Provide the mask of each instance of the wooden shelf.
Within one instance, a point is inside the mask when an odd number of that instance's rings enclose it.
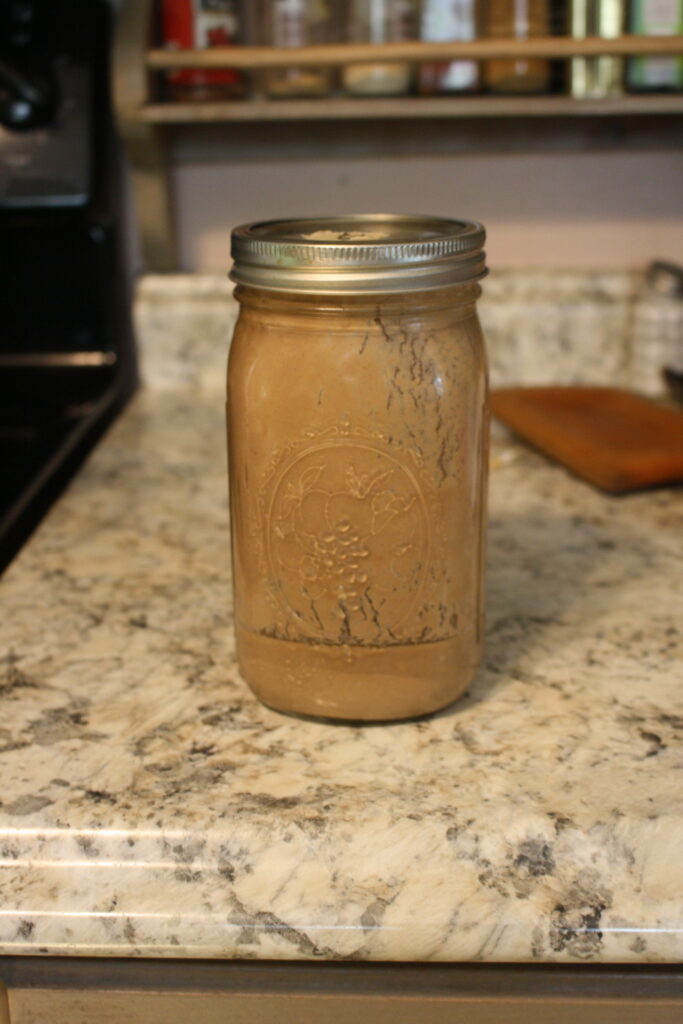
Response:
[[[683,95],[637,95],[633,94],[599,99],[578,99],[568,96],[527,96],[415,97],[359,99],[345,98],[264,100],[258,99],[216,102],[173,102],[146,104],[139,111],[140,119],[149,125],[174,125],[223,122],[241,122],[376,119],[390,119],[532,117],[559,117],[673,115],[683,115]]]
[[[579,39],[561,36],[554,36],[525,39],[479,39],[468,42],[434,43],[412,42],[376,44],[342,44],[300,47],[288,49],[269,47],[219,47],[196,50],[151,49],[146,55],[146,66],[152,70],[187,68],[213,68],[266,69],[309,66],[341,66],[349,63],[449,61],[459,59],[487,60],[494,59],[566,59],[574,57],[657,55],[683,55],[683,35],[650,37],[634,35],[627,35],[612,39],[590,37]]]
[[[638,96],[634,94],[596,99],[579,99],[569,96],[489,96],[362,98],[337,96],[318,99],[251,99],[236,101],[145,103],[138,116],[147,124],[162,125],[204,122],[239,122],[410,118],[602,116],[683,113],[683,95]],[[621,57],[648,54],[683,54],[683,36],[623,36],[615,39],[554,37],[527,39],[480,39],[468,42],[307,46],[288,50],[270,47],[238,47],[195,50],[151,50],[146,53],[147,69],[158,71],[186,68],[215,68],[228,66],[246,70],[265,70],[293,66],[337,66],[353,63],[400,60],[416,63],[427,60],[514,58],[566,59],[607,55]]]

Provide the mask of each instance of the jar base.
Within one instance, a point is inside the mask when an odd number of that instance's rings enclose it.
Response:
[[[358,647],[290,641],[264,636],[236,626],[237,657],[241,674],[257,697],[274,710],[318,718],[358,721],[386,721],[414,718],[441,710],[463,695],[472,679],[478,663],[472,656],[472,638],[458,636],[441,641],[380,647]]]

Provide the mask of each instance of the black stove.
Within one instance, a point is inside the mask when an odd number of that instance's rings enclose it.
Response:
[[[112,13],[107,0],[0,0],[0,265],[3,269],[0,279],[0,571],[13,556],[133,391],[136,379],[128,283],[123,252],[121,162],[112,122],[109,83]]]

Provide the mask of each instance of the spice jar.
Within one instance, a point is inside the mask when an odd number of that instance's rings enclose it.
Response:
[[[418,216],[360,215],[348,217],[274,221],[244,226],[233,231],[234,280],[241,309],[233,338],[228,371],[228,428],[236,639],[239,666],[245,679],[267,705],[286,712],[358,720],[387,720],[426,714],[446,705],[464,693],[478,664],[482,641],[487,429],[486,368],[482,334],[475,307],[484,266],[484,229],[472,222]]]
[[[241,38],[241,9],[236,0],[161,0],[161,26],[164,46],[168,49],[200,49],[217,46],[224,47],[236,44]],[[186,68],[169,71],[166,77],[169,98],[179,101],[198,101],[217,100],[244,97],[246,90],[245,76],[236,69],[227,68]]]
[[[266,0],[264,42],[275,47],[290,48],[336,42],[339,0]],[[267,94],[273,98],[288,97],[319,97],[327,95],[333,90],[335,79],[335,69],[327,67],[293,67],[277,68],[265,72],[262,83]]]
[[[422,7],[421,37],[424,42],[472,41],[479,33],[479,4],[474,0],[425,0]],[[423,95],[474,92],[479,88],[479,63],[472,60],[457,60],[441,62],[427,62],[420,66],[418,78],[418,91]]]
[[[630,91],[639,92],[650,92],[683,91],[683,56],[635,56],[627,60],[627,84]],[[675,35],[683,32],[683,0],[632,0],[628,6],[628,30],[636,35],[655,36]]]
[[[545,36],[550,33],[549,0],[487,0],[486,9],[487,35],[492,38],[526,39]],[[527,94],[547,92],[550,86],[550,60],[533,58],[529,59],[496,59],[485,62],[485,82],[491,92],[507,94]]]
[[[418,8],[415,0],[350,0],[348,38],[353,43],[383,44],[389,42],[402,42],[416,39],[418,34]],[[409,62],[373,63],[353,63],[346,66],[342,73],[342,84],[349,94],[359,96],[388,96],[405,94],[411,89],[414,70]]]
[[[572,95],[578,98],[600,98],[620,94],[623,90],[624,58],[603,55],[595,57],[574,57],[570,63],[570,90]],[[624,0],[571,0],[570,17],[572,38],[579,39],[594,37],[608,39],[618,38],[624,32]]]

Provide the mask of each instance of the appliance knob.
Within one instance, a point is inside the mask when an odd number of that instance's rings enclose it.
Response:
[[[55,76],[48,69],[32,70],[16,66],[0,56],[0,124],[15,131],[22,131],[47,125],[54,119],[59,101],[59,92]]]

